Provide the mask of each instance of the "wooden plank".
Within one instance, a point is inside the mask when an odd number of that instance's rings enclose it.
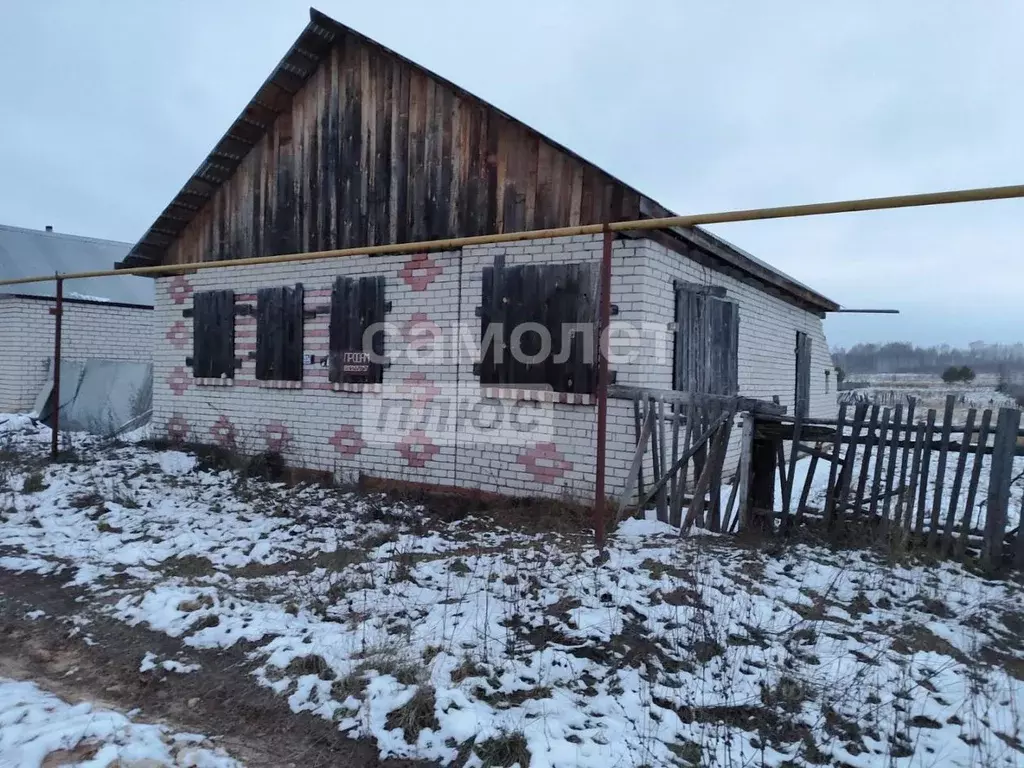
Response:
[[[914,533],[919,538],[923,536],[926,513],[928,483],[932,448],[931,443],[934,432],[937,413],[936,409],[929,409],[927,415],[924,442],[922,446],[922,452],[919,482],[919,493],[917,504]]]
[[[830,467],[829,476],[827,487],[824,514],[826,525],[830,526],[834,519],[838,496],[838,485],[840,465],[838,461],[846,422],[847,406],[842,404],[838,413],[836,429],[833,440],[832,455],[834,459]]]
[[[906,497],[908,501],[903,518],[903,529],[904,535],[909,535],[913,526],[914,513],[917,487],[920,480],[920,471],[926,431],[926,425],[922,422],[916,426],[912,465],[910,472],[909,487]]]
[[[386,312],[386,281],[383,274],[361,279],[372,283],[373,305],[373,315],[371,324],[377,326],[380,330],[373,335],[371,342],[372,351],[379,359],[383,359],[385,352],[385,335],[384,327]],[[370,383],[382,383],[384,363],[371,361],[370,372]]]
[[[768,401],[745,397],[713,395],[699,392],[671,390],[645,387],[641,388],[625,385],[611,385],[608,389],[608,397],[615,399],[632,399],[634,393],[639,389],[648,394],[661,396],[665,398],[666,402],[676,402],[685,404],[693,401],[702,407],[707,405],[714,404],[736,411],[749,411],[761,416],[781,415],[785,413],[785,407]]]
[[[993,453],[989,477],[986,511],[986,521],[981,553],[981,567],[991,574],[1002,567],[1003,557],[1003,540],[1005,534],[1012,479],[1013,462],[1017,431],[1020,425],[1020,411],[1014,408],[1000,408],[998,416],[994,442],[995,453]]]
[[[195,292],[193,296],[193,315],[192,319],[193,337],[193,377],[200,378],[208,376],[210,371],[209,354],[205,346],[209,337],[206,328],[209,322],[208,313],[208,305],[209,297],[207,292]]]
[[[949,394],[946,398],[938,457],[936,467],[936,476],[927,547],[934,550],[938,545],[940,533],[940,520],[942,505],[944,478],[955,404],[956,396]]]
[[[633,400],[634,408],[634,432],[636,445],[639,445],[641,441],[642,431],[647,422],[646,399],[641,400],[640,392],[637,392]],[[637,470],[638,491],[642,496],[644,491],[643,468],[642,459]],[[643,414],[641,414],[641,402],[645,403]]]
[[[621,519],[623,510],[627,507],[632,493],[634,484],[640,478],[644,458],[653,427],[653,409],[647,408],[644,415],[643,424],[639,433],[636,446],[630,468],[627,475],[625,485],[619,500],[618,511],[618,518]],[[638,504],[639,509],[643,508],[643,504]],[[641,487],[640,497],[644,496]]]
[[[664,399],[659,397],[657,403],[659,454],[663,469],[667,462],[666,455],[665,412],[665,404]],[[657,497],[657,513],[659,521],[668,523],[669,519],[667,484],[663,482]]]
[[[951,552],[953,544],[953,533],[961,489],[966,466],[966,462],[971,442],[966,437],[962,441],[957,461],[946,518],[941,545],[941,553],[944,558]],[[968,412],[965,423],[965,436],[972,433],[977,413],[977,408],[971,408]]]
[[[282,293],[283,300],[282,305],[282,368],[280,374],[283,379],[293,381],[301,381],[303,377],[304,331],[304,289],[301,283],[293,287],[283,288]]]
[[[712,476],[710,490],[710,531],[715,532],[720,532],[722,528],[721,489],[725,458],[733,424],[733,413],[725,412],[724,421],[720,427],[723,432],[721,449],[716,454],[716,465]]]
[[[976,449],[973,457],[971,474],[968,487],[963,519],[961,525],[961,534],[957,544],[956,555],[958,559],[963,559],[968,541],[968,534],[970,529],[981,472],[984,460],[985,450],[989,437],[992,418],[992,409],[984,409],[977,437]],[[964,443],[970,442],[965,436]]]
[[[820,455],[820,451],[816,450],[810,457],[810,462],[801,493],[797,505],[795,512],[795,525],[800,526],[803,522],[804,512],[812,485]]]
[[[888,465],[884,481],[886,489],[892,489],[895,476],[896,465],[899,452],[898,447],[901,431],[904,427],[902,420],[903,412],[903,404],[898,404],[893,412],[892,435],[888,456]],[[888,528],[890,521],[889,517],[892,495],[887,495],[883,502],[882,513],[883,527]]]
[[[809,411],[810,389],[810,372],[811,352],[810,337],[806,333],[798,331],[796,335],[796,347],[795,351],[796,365],[796,378],[794,416],[803,419],[807,417]]]
[[[755,417],[749,413],[744,413],[741,434],[740,454],[738,476],[738,505],[737,516],[740,530],[747,530],[750,526],[751,517],[750,500],[751,469],[752,465],[751,457],[755,430]]]
[[[680,463],[677,456],[673,464],[680,464],[678,472],[677,492],[673,499],[670,512],[670,525],[677,527],[681,525],[682,521],[681,508],[686,491],[688,474],[688,459]],[[683,456],[689,455],[693,434],[693,423],[697,413],[695,403],[691,400],[687,406],[687,412],[683,446]],[[682,405],[678,403],[674,405],[678,408]]]
[[[785,478],[785,483],[782,488],[783,500],[783,506],[781,518],[781,522],[784,529],[788,527],[796,465],[798,458],[798,448],[801,434],[803,414],[798,407],[795,421],[793,425],[793,431],[790,451],[789,468]]]
[[[916,398],[911,398],[908,403],[906,425],[902,448],[900,473],[898,487],[907,488],[907,475],[911,438],[914,428],[914,413],[916,405]],[[902,515],[909,519],[909,512],[904,502],[905,496],[899,496],[895,516],[898,522]]]
[[[839,488],[837,493],[835,505],[840,513],[832,518],[832,524],[843,519],[843,511],[846,507],[852,481],[852,476],[857,457],[857,448],[867,412],[867,404],[859,404],[855,409],[851,427],[851,433],[847,442],[847,448],[845,456],[845,462],[839,475]]]
[[[880,407],[873,404],[870,409],[870,414],[867,431],[864,442],[864,450],[860,467],[860,471],[854,501],[850,503],[854,506],[854,517],[859,516],[865,495],[872,453],[877,443],[876,432]]]
[[[652,482],[655,488],[660,488],[660,485],[665,476],[660,453],[660,448],[658,440],[658,434],[660,430],[659,424],[654,424],[651,443],[652,451]],[[653,419],[657,420],[657,404],[655,398],[648,396],[648,407]],[[659,520],[663,522],[667,522],[667,516],[665,520],[661,519],[661,511],[659,508],[658,513]]]
[[[891,409],[887,407],[882,410],[882,417],[879,427],[874,469],[871,488],[871,502],[868,514],[873,518],[877,516],[877,508],[878,496],[880,492],[886,444],[886,437],[891,415]]]
[[[680,433],[681,407],[679,404],[670,402],[669,409],[672,417],[671,440],[671,458],[672,466],[675,466],[678,459],[680,445],[679,444]],[[679,483],[680,473],[676,472],[672,474],[669,497],[670,503],[670,524],[677,492],[677,487]]]

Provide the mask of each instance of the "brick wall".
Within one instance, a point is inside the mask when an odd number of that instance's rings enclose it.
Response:
[[[481,302],[481,269],[502,254],[508,264],[600,261],[601,237],[576,237],[465,249],[460,252],[408,256],[359,257],[205,271],[157,280],[154,361],[154,425],[157,431],[192,442],[229,443],[246,452],[278,448],[290,463],[352,476],[362,473],[379,477],[532,495],[588,497],[593,492],[596,413],[592,403],[517,403],[516,397],[480,399],[480,384],[471,367],[479,355],[480,322],[474,312]],[[384,372],[384,389],[401,388],[438,417],[433,429],[412,431],[366,419],[366,404],[380,399],[376,393],[339,390],[327,380],[327,369],[318,363],[328,352],[328,315],[322,312],[305,321],[305,354],[313,356],[299,388],[278,388],[256,381],[249,353],[255,350],[255,318],[236,317],[236,357],[243,361],[233,380],[216,383],[195,381],[184,360],[192,354],[192,321],[183,315],[196,291],[231,288],[238,303],[254,304],[258,288],[303,283],[307,312],[328,306],[335,276],[385,275],[389,330],[386,352],[393,362]],[[672,279],[665,270],[700,269],[646,241],[616,241],[613,259],[612,301],[620,307],[616,321],[644,327],[640,340],[625,338],[612,351],[639,350],[639,360],[612,364],[622,385],[671,386]],[[795,331],[806,330],[815,339],[815,367],[828,360],[820,319],[739,284],[725,285],[741,302],[741,393],[793,399]],[[612,400],[609,407],[608,491],[621,487],[634,448],[632,403]],[[508,430],[476,440],[452,440],[454,434],[469,435],[479,407],[505,412],[517,406],[541,426],[525,435]],[[785,350],[780,327],[794,339]],[[443,351],[423,361],[440,343]],[[812,408],[824,402],[816,394]]]
[[[22,412],[31,409],[38,393],[49,375],[49,365],[53,351],[54,317],[48,312],[54,305],[53,300],[0,296],[0,412]],[[62,337],[62,358],[69,360],[93,359],[148,361],[153,347],[152,336],[153,311],[149,309],[106,305],[98,303],[65,302]]]

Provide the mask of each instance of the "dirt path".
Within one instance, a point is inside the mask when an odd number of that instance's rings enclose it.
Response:
[[[291,713],[285,698],[257,685],[250,674],[244,646],[218,652],[187,650],[189,657],[202,664],[202,671],[185,675],[169,674],[165,677],[139,673],[140,660],[150,651],[162,658],[173,658],[184,648],[180,642],[164,634],[90,615],[90,623],[77,634],[69,617],[83,615],[87,603],[75,602],[82,592],[64,585],[59,578],[0,571],[0,676],[33,681],[69,702],[89,701],[120,711],[140,709],[139,720],[165,723],[177,731],[199,732],[214,738],[235,757],[250,766],[294,766],[304,768],[335,766],[378,766],[404,768],[427,764],[393,760],[381,761],[373,744],[346,738],[330,723],[312,715]],[[47,618],[28,619],[26,613],[43,610]]]

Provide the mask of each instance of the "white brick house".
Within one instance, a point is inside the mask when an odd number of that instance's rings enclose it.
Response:
[[[506,409],[537,393],[517,388],[483,388],[473,368],[480,355],[471,345],[445,343],[444,358],[427,366],[410,360],[414,338],[452,341],[467,335],[479,345],[482,269],[503,255],[507,265],[598,262],[602,238],[578,237],[464,249],[460,252],[361,257],[209,270],[157,280],[154,362],[154,427],[158,433],[189,442],[229,444],[245,452],[280,451],[289,464],[324,470],[348,477],[360,475],[513,494],[590,497],[594,488],[596,413],[591,396],[576,403],[546,403],[533,406],[547,414],[535,440],[518,443],[507,430],[484,434],[457,423],[456,431],[468,433],[459,440],[436,429],[418,433],[372,429],[380,396],[371,386],[333,384],[319,361],[329,356],[329,319],[324,313],[305,319],[303,351],[307,358],[300,382],[257,381],[254,362],[246,357],[257,349],[256,318],[246,314],[234,319],[235,357],[241,362],[231,379],[196,379],[186,362],[193,352],[192,306],[196,292],[230,289],[239,305],[255,305],[258,289],[302,283],[307,315],[331,300],[331,287],[336,277],[383,276],[390,308],[385,353],[392,361],[383,373],[382,388],[448,404],[457,388],[464,402],[489,394]],[[795,338],[800,331],[812,340],[810,413],[825,417],[835,408],[830,393],[831,363],[819,316],[733,279],[708,271],[649,240],[617,240],[613,252],[612,302],[618,306],[617,328],[638,328],[640,356],[632,363],[612,364],[620,384],[671,389],[673,361],[674,277],[725,287],[727,299],[739,305],[739,395],[778,401],[792,410],[795,403]],[[621,487],[634,449],[632,402],[612,399],[609,406],[608,459],[609,492]],[[628,346],[613,341],[613,351],[625,357]]]
[[[151,355],[152,299],[152,281],[128,276],[66,282],[65,289],[62,341],[63,360],[149,361]],[[0,286],[0,412],[22,412],[30,410],[50,374],[54,343],[54,283]],[[0,225],[0,279],[13,279],[51,273],[109,269],[128,252],[129,244]]]
[[[124,266],[182,265],[182,273],[157,280],[154,343],[154,428],[174,440],[228,445],[246,452],[279,451],[290,464],[333,472],[513,494],[592,498],[595,481],[596,418],[592,369],[582,358],[587,333],[563,334],[565,328],[594,325],[601,237],[574,237],[438,252],[337,258],[189,271],[190,263],[400,243],[670,215],[662,206],[489,104],[314,10],[309,24],[237,121],[124,260]],[[798,403],[822,417],[832,409],[832,370],[821,319],[838,305],[722,240],[698,229],[678,229],[614,241],[611,300],[615,307],[612,368],[620,385],[684,389],[777,400],[792,410]],[[552,353],[540,361],[499,367],[480,347],[495,312],[508,319],[500,337],[515,347],[516,328],[533,322],[552,337]],[[609,401],[608,492],[622,487],[634,443],[632,401]],[[365,364],[352,339],[377,323],[387,365]],[[431,417],[422,425],[395,415],[403,399]],[[677,307],[686,307],[683,332],[677,332]]]

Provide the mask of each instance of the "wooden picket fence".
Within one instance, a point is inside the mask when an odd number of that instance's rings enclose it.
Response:
[[[975,560],[991,572],[1007,566],[1024,569],[1024,537],[1008,525],[1012,486],[1022,479],[1013,472],[1013,460],[1018,451],[1021,415],[1018,409],[983,410],[969,409],[962,424],[954,424],[955,395],[948,396],[940,419],[936,409],[929,409],[923,419],[915,418],[916,400],[890,408],[864,403],[841,407],[835,420],[815,420],[763,414],[746,417],[739,484],[748,490],[737,514],[741,527],[767,525],[786,531],[801,525],[822,527],[832,535],[867,535],[893,545],[962,560]],[[829,465],[823,503],[812,505],[809,498],[821,461]],[[799,488],[795,480],[799,458],[806,477]],[[776,471],[782,504],[775,503]]]
[[[628,510],[655,508],[659,520],[685,531],[695,525],[715,531],[736,531],[739,523],[735,510],[737,501],[737,485],[734,481],[726,505],[721,501],[725,460],[736,415],[741,411],[768,417],[783,415],[784,409],[777,405],[748,398],[708,395],[695,395],[685,392],[645,389],[617,386],[610,389],[611,397],[632,399],[636,447],[617,506],[620,520]]]

